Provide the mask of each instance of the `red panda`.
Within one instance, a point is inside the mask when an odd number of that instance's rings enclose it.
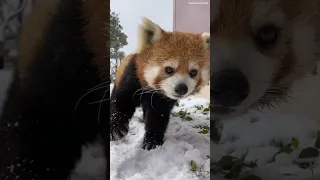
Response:
[[[315,70],[316,64],[318,59],[319,49],[318,45],[320,32],[319,25],[319,0],[298,0],[294,1],[272,0],[268,1],[260,0],[214,0],[211,9],[211,27],[210,31],[214,38],[211,47],[211,88],[210,92],[211,96],[211,119],[222,119],[227,118],[241,114],[252,108],[260,108],[273,106],[273,104],[285,100],[293,83],[300,78]]]
[[[209,82],[210,64],[209,60],[210,34],[206,33],[169,32],[165,31],[158,25],[146,18],[143,18],[143,22],[139,28],[139,38],[137,51],[124,59],[117,70],[115,83],[111,98],[110,140],[117,140],[123,138],[128,132],[128,124],[136,109],[140,104],[143,108],[145,127],[145,136],[143,141],[142,148],[150,150],[163,143],[163,139],[169,120],[170,112],[177,101],[198,92],[203,87]]]
[[[109,0],[46,0],[37,2],[21,29],[19,44],[19,59],[14,63],[13,80],[9,88],[0,119],[0,180],[18,179],[29,180],[68,180],[71,174],[81,156],[82,146],[101,138],[104,143],[106,162],[106,179],[109,179],[109,136],[107,135],[110,115],[110,102],[106,100],[100,103],[91,103],[100,100],[109,90],[110,77],[109,70],[108,32],[109,22]]]

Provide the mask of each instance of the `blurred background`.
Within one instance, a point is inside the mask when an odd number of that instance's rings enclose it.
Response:
[[[17,58],[18,52],[18,37],[20,26],[24,21],[27,15],[32,9],[32,7],[36,0],[0,0],[0,69],[11,68],[12,62]]]

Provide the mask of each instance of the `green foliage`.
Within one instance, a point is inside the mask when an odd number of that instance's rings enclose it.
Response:
[[[203,134],[208,134],[210,130],[210,127],[206,126],[201,126],[200,129],[201,127],[201,131],[198,133]]]
[[[189,162],[190,166],[190,171],[195,172],[197,171],[197,168],[194,160],[192,160]]]
[[[199,105],[201,106],[195,106],[196,110],[193,112],[196,113],[198,111],[203,111],[201,113],[205,115],[207,115],[210,111],[210,110],[209,106],[205,108],[203,105]]]
[[[110,12],[110,58],[116,58],[123,53],[124,52],[119,51],[122,47],[128,44],[127,41],[127,35],[123,33],[123,28],[120,23],[119,14],[114,12]]]
[[[245,159],[246,155],[240,158],[229,155],[225,155],[220,158],[216,163],[213,163],[213,171],[217,174],[218,174],[222,175],[225,179],[236,180],[240,178],[243,178],[240,180],[257,180],[261,179],[257,176],[253,175],[242,175],[243,170],[246,169],[252,169],[256,167],[258,167],[257,166],[256,162],[246,162]]]
[[[271,163],[275,162],[276,158],[276,156],[283,153],[290,154],[294,149],[298,149],[299,148],[299,144],[300,144],[298,139],[294,137],[291,140],[291,142],[284,146],[282,142],[278,143],[277,144],[274,140],[272,143],[274,145],[279,148],[278,152],[273,155],[275,156],[273,156],[271,161],[268,162]]]
[[[111,11],[110,14],[110,59],[114,59],[116,63],[111,66],[111,74],[114,74],[118,63],[125,57],[125,53],[123,51],[119,50],[124,47],[124,46],[128,44],[127,41],[127,35],[123,32],[123,28],[120,23],[119,14]]]
[[[314,172],[315,165],[317,165],[316,161],[319,157],[320,152],[318,150],[320,142],[320,133],[319,131],[316,141],[315,139],[314,147],[309,147],[301,148],[299,140],[294,136],[289,143],[285,145],[283,142],[276,142],[274,139],[271,143],[272,146],[279,148],[278,152],[276,152],[269,163],[272,163],[276,161],[276,156],[283,153],[288,154],[292,153],[294,151],[300,151],[300,152],[296,160],[293,161],[293,163],[302,169],[309,169],[314,180],[316,179]],[[221,176],[226,179],[237,180],[261,180],[261,178],[256,175],[252,174],[253,173],[246,170],[249,168],[254,168],[258,165],[254,162],[248,162],[250,163],[244,161],[246,156],[246,154],[240,158],[229,155],[222,156],[218,161],[213,163],[211,166],[213,170],[213,174]],[[296,174],[282,174],[285,176],[291,176]]]
[[[299,155],[299,158],[303,159],[304,158],[314,158],[319,156],[319,151],[315,148],[312,147],[308,147],[303,149],[302,150]]]
[[[180,117],[181,119],[185,119],[187,117],[189,117],[187,116],[191,114],[186,111],[188,110],[182,111],[184,110],[179,110],[181,111],[175,112],[170,113],[172,114],[172,116],[176,117]],[[192,121],[192,118],[191,119]]]
[[[295,149],[299,148],[299,140],[297,138],[293,137],[292,140],[291,144],[294,149],[295,147]]]
[[[175,104],[176,107],[179,107],[179,102],[178,100]]]

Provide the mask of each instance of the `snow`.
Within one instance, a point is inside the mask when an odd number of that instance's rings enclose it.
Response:
[[[253,112],[243,117],[221,122],[222,129],[221,132],[221,138],[219,143],[212,142],[211,147],[211,168],[217,168],[212,163],[217,163],[220,158],[225,155],[229,155],[237,157],[245,156],[245,162],[256,161],[257,167],[253,169],[248,168],[242,171],[244,173],[248,171],[251,174],[257,175],[264,180],[309,180],[313,179],[310,168],[304,169],[299,167],[295,162],[300,161],[304,160],[299,158],[302,149],[308,147],[313,147],[317,138],[317,133],[319,125],[314,121],[305,118],[289,115],[279,114],[273,113]],[[278,144],[282,143],[286,145],[292,142],[293,137],[299,140],[299,147],[297,148],[292,147],[293,152],[289,153],[282,153],[276,156],[273,162],[273,157],[280,149]],[[317,158],[313,160],[316,162],[313,170],[315,179],[320,179],[320,172],[319,159]],[[220,170],[219,172],[211,175],[215,180],[222,180]]]
[[[198,98],[189,98],[179,102],[179,106],[174,107],[173,113],[182,112],[190,113],[191,120],[188,120],[172,116],[165,136],[165,140],[163,145],[152,150],[148,151],[140,148],[144,133],[144,124],[141,123],[142,117],[142,112],[141,108],[138,108],[130,122],[129,127],[130,127],[129,134],[123,139],[117,142],[111,142],[110,147],[110,154],[111,158],[110,162],[111,166],[110,170],[111,176],[111,180],[144,180],[148,179],[153,180],[184,180],[189,179],[196,180],[209,179],[210,161],[208,157],[209,153],[209,132],[206,134],[200,134],[201,129],[200,126],[209,126],[209,114],[204,114],[204,108],[209,106],[209,100]],[[195,172],[191,171],[190,161],[195,162],[196,166]],[[196,106],[202,106],[203,106],[202,110],[196,111]]]
[[[215,180],[222,180],[226,179],[221,174],[221,170],[217,169],[216,165],[218,160],[224,155],[228,155],[236,157],[244,157],[245,162],[255,161],[258,167],[252,168],[244,168],[239,175],[243,176],[247,173],[256,175],[265,180],[313,180],[320,179],[320,163],[319,158],[303,160],[306,161],[314,161],[314,165],[310,168],[303,169],[298,166],[296,162],[300,162],[304,159],[299,159],[299,155],[304,148],[309,147],[314,147],[317,136],[319,124],[315,121],[303,117],[269,112],[252,112],[242,117],[228,120],[222,122],[221,139],[219,143],[211,142],[209,151],[209,134],[200,134],[200,126],[209,126],[208,115],[203,114],[203,110],[196,110],[195,106],[202,105],[207,108],[209,101],[193,97],[180,102],[178,107],[175,107],[174,114],[182,110],[190,113],[191,121],[172,116],[165,138],[165,142],[162,146],[150,151],[142,150],[139,146],[143,137],[144,129],[143,123],[141,123],[142,113],[139,107],[131,120],[129,133],[123,140],[116,142],[111,142],[110,150],[111,160],[111,180],[144,180],[148,179],[153,180],[184,180],[188,179],[195,180],[209,179],[208,169],[216,170],[211,173],[211,178]],[[101,144],[95,143],[83,147],[83,155],[74,171],[72,180],[103,180],[104,164],[105,164],[102,151]],[[0,70],[0,101],[4,100],[6,90],[11,78],[9,70]],[[280,150],[279,144],[286,145],[291,142],[294,136],[299,142],[298,148],[291,147],[292,152],[288,153],[281,153],[273,158],[276,153]],[[195,172],[191,171],[190,160],[196,164]],[[211,161],[207,158],[210,153]]]
[[[168,128],[163,146],[150,151],[144,150],[139,147],[144,134],[144,125],[141,121],[142,116],[142,112],[139,107],[131,120],[129,133],[123,140],[116,142],[111,142],[110,149],[111,163],[111,180],[167,180],[185,180],[189,179],[194,180],[209,180],[210,160],[208,156],[210,152],[209,145],[210,141],[209,136],[209,131],[205,134],[200,134],[201,126],[205,126],[209,127],[209,113],[205,115],[203,111],[209,104],[208,100],[199,98],[190,98],[181,101],[179,106],[174,108],[173,112],[183,111],[194,120],[188,120],[172,116]],[[102,180],[104,175],[105,161],[103,156],[102,147],[98,141],[83,147],[82,157],[75,168],[71,178],[73,180]],[[0,71],[0,83],[2,86],[0,89],[0,101],[4,100],[6,91],[11,78],[9,70]],[[191,171],[190,161],[195,162],[195,170]],[[196,106],[204,105],[201,109],[196,111]]]

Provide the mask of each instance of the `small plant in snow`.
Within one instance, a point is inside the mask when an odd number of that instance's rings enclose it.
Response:
[[[314,147],[307,147],[301,150],[301,151],[298,157],[299,159],[295,161],[294,160],[294,164],[297,164],[300,168],[304,169],[308,169],[311,171],[312,177],[314,180],[316,179],[314,173],[314,168],[316,165],[316,161],[319,156],[319,150],[318,150],[320,147],[320,133],[318,130],[317,134],[317,138],[314,144]]]
[[[245,162],[245,160],[246,154],[240,158],[229,155],[222,156],[218,161],[212,164],[211,165],[212,170],[211,171],[215,174],[222,176],[226,179],[233,180],[261,180],[261,178],[255,175],[251,174],[248,170],[253,169],[257,166],[256,162]]]
[[[298,149],[299,147],[299,140],[297,138],[293,137],[290,143],[286,145],[282,145],[284,144],[282,142],[278,143],[276,143],[275,140],[273,144],[277,147],[279,147],[279,148],[278,152],[274,154],[272,158],[269,162],[270,163],[272,163],[276,161],[276,156],[283,153],[290,154],[294,149]]]
[[[197,133],[204,134],[208,134],[210,130],[210,127],[206,126],[200,126],[201,131]]]
[[[184,110],[181,110],[177,112],[173,112],[171,113],[173,117],[179,117],[184,120],[192,120],[192,119],[189,115],[191,114],[186,111],[188,110],[182,111]]]
[[[190,170],[190,171],[196,174],[196,176],[200,179],[198,180],[202,180],[206,179],[207,176],[205,175],[211,173],[203,170],[205,163],[200,166],[200,167],[199,169],[195,162],[196,161],[192,160],[190,162],[189,160]]]

